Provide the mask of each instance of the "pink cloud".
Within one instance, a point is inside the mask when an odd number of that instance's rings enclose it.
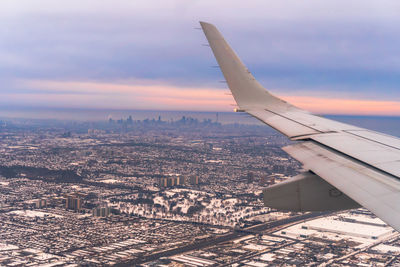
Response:
[[[12,94],[7,97],[17,100],[37,103],[44,102],[53,106],[91,108],[130,109],[156,109],[179,110],[223,110],[227,111],[232,109],[231,103],[235,101],[222,90],[214,88],[203,88],[181,87],[157,84],[151,84],[147,81],[136,81],[134,85],[118,83],[82,82],[30,80],[28,81],[21,81],[20,85],[29,90],[33,93],[21,94]]]
[[[18,102],[22,104],[39,105],[45,105],[53,107],[92,108],[119,109],[139,109],[213,111],[231,111],[235,102],[231,96],[227,95],[228,89],[224,91],[216,88],[204,88],[182,87],[164,84],[152,81],[129,81],[133,84],[119,83],[85,82],[67,81],[29,80],[27,81],[20,81],[20,85],[27,89],[31,89],[33,93],[15,94],[9,93],[1,98],[13,102]],[[280,96],[291,104],[315,113],[328,114],[386,115],[400,115],[400,102],[386,101],[321,97],[305,96],[287,96]]]
[[[291,103],[299,107],[310,111],[315,113],[326,114],[343,114],[366,115],[400,115],[400,102],[392,101],[367,100],[359,99],[326,98],[318,97],[295,96],[283,96],[282,98]]]

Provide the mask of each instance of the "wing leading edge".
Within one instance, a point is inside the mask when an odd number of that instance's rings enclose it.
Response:
[[[283,149],[303,164],[308,174],[304,174],[264,190],[264,202],[268,206],[290,210],[336,210],[352,208],[362,205],[400,232],[400,174],[400,139],[398,138],[320,117],[292,105],[269,93],[253,76],[228,44],[214,25],[204,22],[200,22],[210,46],[239,108],[299,143]],[[337,190],[340,194],[332,196],[332,190]],[[345,193],[346,197],[339,197],[341,193]],[[315,206],[316,200],[322,203]],[[314,192],[312,198],[307,197]]]

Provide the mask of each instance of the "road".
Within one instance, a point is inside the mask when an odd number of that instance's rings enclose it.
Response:
[[[232,232],[221,236],[213,237],[205,239],[180,247],[157,252],[149,255],[146,255],[140,258],[117,264],[115,266],[119,267],[132,266],[156,260],[162,257],[169,257],[180,254],[190,251],[200,249],[236,239],[246,235],[260,233],[269,229],[274,229],[278,227],[286,226],[292,224],[297,223],[300,221],[307,220],[318,217],[325,216],[332,212],[316,212],[314,213],[309,213],[295,216],[271,222],[264,223],[241,229],[236,229]]]

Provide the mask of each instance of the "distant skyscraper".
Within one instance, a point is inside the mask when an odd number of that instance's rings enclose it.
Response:
[[[128,125],[129,124],[133,124],[133,120],[131,115],[130,115],[127,120]]]

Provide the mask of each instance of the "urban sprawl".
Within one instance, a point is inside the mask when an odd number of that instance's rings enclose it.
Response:
[[[394,266],[400,264],[400,238],[398,233],[364,208],[342,212],[299,213],[283,212],[264,207],[262,199],[262,188],[287,179],[301,172],[301,165],[280,149],[291,141],[266,126],[237,124],[221,124],[210,119],[202,120],[184,117],[167,121],[156,119],[137,120],[131,117],[101,122],[83,122],[4,119],[0,122],[0,266],[11,266],[197,266]]]

